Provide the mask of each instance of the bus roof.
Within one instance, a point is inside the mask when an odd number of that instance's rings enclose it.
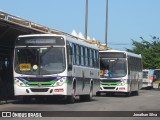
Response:
[[[30,37],[34,36],[32,37],[41,36],[60,36],[64,37],[67,41],[80,45],[95,49],[99,50],[97,49],[99,49],[97,44],[89,43],[85,41],[75,37],[69,37],[65,35],[57,34],[31,34],[27,35],[22,35],[18,36],[19,38],[24,37]]]
[[[79,44],[77,45],[85,46],[91,48],[99,50],[97,49],[99,49],[97,44],[95,44],[89,43],[77,38],[68,37],[66,38],[67,40],[68,41],[72,43]]]
[[[30,34],[28,35],[19,35],[18,38],[23,37],[31,37],[34,36],[32,37],[37,36],[61,36],[63,35],[55,34]]]
[[[111,50],[99,51],[100,52],[119,52],[126,53],[127,56],[133,56],[134,57],[141,58],[141,54],[137,54],[125,51],[118,50],[110,49]]]

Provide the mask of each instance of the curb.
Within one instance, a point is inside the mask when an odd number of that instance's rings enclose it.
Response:
[[[5,104],[12,103],[18,100],[0,100],[0,105]]]

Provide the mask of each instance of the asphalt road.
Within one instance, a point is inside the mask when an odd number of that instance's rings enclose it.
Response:
[[[26,104],[22,103],[21,101],[5,104],[0,105],[0,111],[16,111],[20,112],[25,111],[48,111],[47,113],[52,116],[54,116],[55,113],[55,117],[49,117],[45,118],[45,119],[49,119],[60,120],[58,119],[64,120],[81,119],[85,120],[84,119],[88,120],[93,119],[105,120],[108,119],[125,120],[129,119],[133,120],[139,120],[143,119],[152,120],[152,119],[156,120],[160,119],[160,117],[151,116],[149,117],[123,117],[123,114],[129,114],[134,115],[135,112],[138,111],[137,114],[140,114],[141,112],[144,113],[143,111],[150,111],[146,114],[148,114],[151,112],[156,115],[158,110],[159,112],[160,110],[160,91],[156,90],[140,90],[139,96],[124,97],[126,96],[120,94],[118,95],[110,96],[106,96],[104,93],[101,97],[94,96],[93,100],[89,102],[83,102],[79,101],[78,96],[74,104],[67,104],[63,101],[56,101],[52,102],[47,100],[40,101],[38,102],[33,99],[32,101]],[[65,114],[69,114],[68,113],[64,111],[74,111],[69,113],[70,115],[69,117],[65,117]],[[117,112],[118,110],[120,115],[122,111],[122,117],[119,115],[116,118]],[[104,112],[107,114],[111,115],[111,118],[110,116],[106,117]],[[83,116],[79,116],[82,114],[79,112],[74,112],[75,111],[81,111]],[[136,111],[129,113],[125,111],[127,111]],[[105,117],[100,117],[102,111],[102,116],[104,115]],[[57,111],[55,112],[48,112],[50,111]],[[160,116],[160,111],[158,115]],[[77,118],[76,115],[77,113],[78,113]],[[90,112],[90,111],[94,111],[95,112]],[[14,118],[9,118],[12,119],[16,119]],[[115,113],[115,117],[113,117],[114,115]],[[42,115],[42,119],[44,119]],[[18,118],[21,119],[23,118]],[[36,118],[39,119],[41,118]]]

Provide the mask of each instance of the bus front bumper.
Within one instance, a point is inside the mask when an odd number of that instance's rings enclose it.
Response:
[[[27,96],[30,95],[28,96],[33,95],[31,96],[38,95],[67,95],[66,90],[60,86],[58,87],[22,87],[15,85],[14,86],[14,92],[15,96],[22,96],[20,95],[24,96],[23,95]]]
[[[127,86],[100,86],[100,88],[99,92],[103,93],[108,92],[128,92],[128,90]]]

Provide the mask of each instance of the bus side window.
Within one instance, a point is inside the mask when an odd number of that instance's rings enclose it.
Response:
[[[130,62],[130,57],[128,57],[128,74],[130,74],[131,67]]]
[[[82,65],[81,58],[81,46],[78,46],[79,52],[79,65]]]
[[[68,61],[68,70],[72,70],[72,47],[68,42],[67,49]]]
[[[96,67],[96,51],[94,49],[93,54],[93,66]]]
[[[99,68],[99,64],[100,66],[99,61],[100,63],[99,58],[99,53],[100,52],[96,51],[96,68]]]
[[[84,55],[83,46],[81,46],[80,49],[81,53],[80,51],[81,55],[81,65],[84,66]]]
[[[79,63],[79,45],[75,45],[77,46],[75,47],[76,49],[76,53],[75,51],[76,55],[76,65],[79,65],[80,61]]]
[[[85,65],[88,66],[88,54],[86,46],[85,49]]]
[[[74,52],[76,52],[75,48],[76,50],[75,46],[76,45],[72,43],[72,60],[73,64],[76,64],[76,53]]]
[[[88,62],[88,66],[90,66],[90,50],[91,49],[87,48],[87,54]]]
[[[90,63],[90,67],[93,67],[93,50],[91,49],[89,49],[89,53]]]

